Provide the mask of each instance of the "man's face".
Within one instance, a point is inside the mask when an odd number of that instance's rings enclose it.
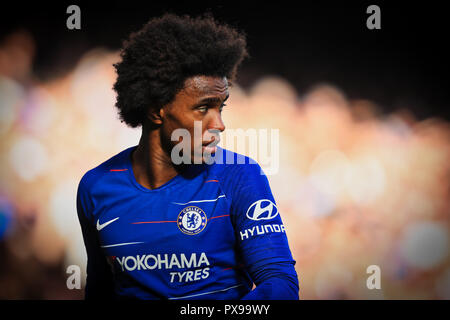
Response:
[[[166,146],[171,150],[166,150],[170,153],[173,147],[183,140],[183,144],[190,144],[190,163],[201,163],[205,161],[205,155],[213,154],[216,148],[215,145],[220,141],[219,133],[225,131],[225,126],[222,120],[221,114],[223,106],[229,95],[227,78],[204,76],[194,76],[186,80],[184,88],[178,92],[173,102],[164,107],[161,114],[162,118],[161,137],[162,141],[162,145]],[[172,134],[175,129],[185,129],[184,132],[189,133],[185,135],[177,141],[171,141]],[[198,125],[194,131],[194,123]],[[191,139],[187,141],[183,139]]]

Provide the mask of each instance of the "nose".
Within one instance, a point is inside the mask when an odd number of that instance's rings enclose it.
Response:
[[[207,129],[212,131],[216,131],[223,132],[225,129],[225,125],[222,119],[220,112],[215,112],[213,117],[209,123]]]

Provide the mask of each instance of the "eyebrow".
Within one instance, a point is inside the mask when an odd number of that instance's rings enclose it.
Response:
[[[205,104],[212,103],[210,104],[217,103],[222,103],[226,101],[229,97],[229,94],[228,94],[223,101],[220,98],[216,97],[207,97],[200,100],[199,100],[197,104]]]

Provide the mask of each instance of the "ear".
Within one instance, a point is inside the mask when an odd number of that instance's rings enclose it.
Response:
[[[156,108],[158,109],[153,108],[149,108],[147,115],[147,117],[150,121],[152,123],[156,125],[160,125],[163,123],[164,113],[164,108]]]

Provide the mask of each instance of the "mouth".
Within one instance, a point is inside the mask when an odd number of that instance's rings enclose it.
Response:
[[[209,141],[202,144],[202,151],[207,153],[212,154],[216,153],[217,149],[217,145],[220,141],[220,137],[213,137],[213,139]]]
[[[217,146],[204,146],[203,145],[202,150],[203,155],[208,154],[210,154],[211,155],[216,153],[217,151]]]
[[[216,136],[218,137],[213,137],[213,139],[207,142],[205,142],[201,145],[204,147],[213,147],[217,146],[217,145],[220,141],[220,137]]]

